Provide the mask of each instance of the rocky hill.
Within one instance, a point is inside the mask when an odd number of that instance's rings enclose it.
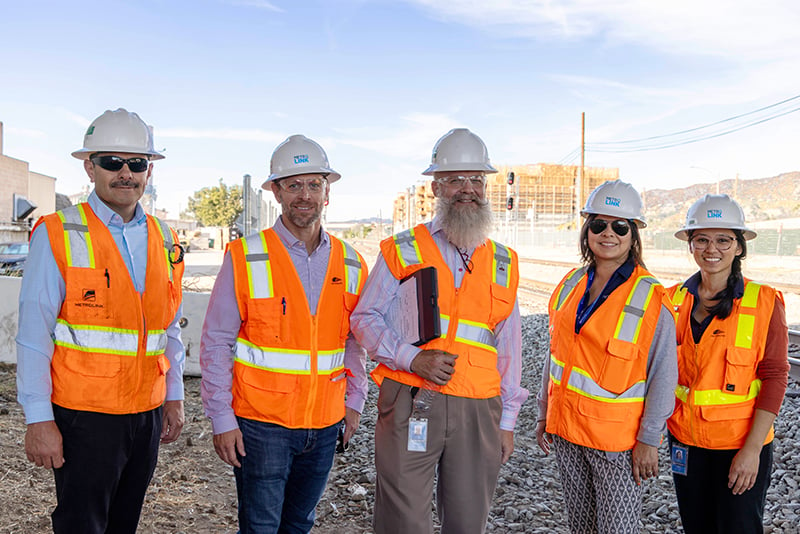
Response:
[[[748,180],[724,180],[719,182],[719,193],[725,193],[736,199],[743,207],[747,222],[796,217],[800,217],[800,172],[788,172],[773,177]],[[667,229],[680,227],[684,220],[687,209],[693,202],[706,193],[717,193],[717,183],[704,183],[678,189],[665,190],[659,189],[645,191],[643,195],[648,222],[648,226],[654,229]]]

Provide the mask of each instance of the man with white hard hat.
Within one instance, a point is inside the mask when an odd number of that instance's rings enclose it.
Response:
[[[513,432],[520,407],[529,392],[521,386],[521,322],[516,296],[519,278],[517,254],[508,247],[487,238],[492,225],[492,213],[486,197],[486,174],[498,172],[491,164],[484,141],[467,129],[459,128],[446,133],[434,146],[431,164],[422,174],[433,176],[432,190],[437,199],[435,219],[382,241],[381,253],[351,320],[354,334],[378,365],[371,374],[380,387],[375,437],[376,491],[373,525],[376,533],[433,533],[431,501],[435,475],[437,508],[443,534],[468,534],[484,532],[501,464],[509,459],[514,449]],[[403,337],[400,281],[425,267],[436,267],[441,335],[420,344]]]
[[[330,184],[341,178],[330,166],[324,149],[311,139],[294,134],[276,148],[271,159],[269,176],[261,187],[272,190],[283,211],[273,227],[229,243],[211,295],[201,341],[202,397],[206,413],[212,421],[214,448],[221,459],[235,469],[240,533],[309,532],[314,523],[315,508],[323,493],[339,438],[342,451],[358,426],[367,393],[366,354],[350,334],[349,317],[358,300],[367,275],[367,265],[353,247],[322,230],[321,215],[328,202]]]
[[[179,437],[184,423],[183,386],[184,347],[180,337],[182,254],[176,233],[161,220],[145,214],[139,202],[152,171],[153,161],[164,157],[154,149],[151,129],[137,114],[121,109],[104,113],[89,125],[82,148],[73,152],[95,186],[87,201],[40,218],[32,232],[29,256],[21,288],[17,347],[18,369],[18,399],[24,409],[27,425],[25,448],[29,461],[54,471],[57,505],[51,517],[55,533],[135,533],[144,499],[157,462],[159,443],[171,443]]]

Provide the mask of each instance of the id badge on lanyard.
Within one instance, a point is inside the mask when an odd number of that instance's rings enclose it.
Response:
[[[413,417],[409,419],[408,442],[407,451],[424,452],[428,449],[427,447],[428,419]]]

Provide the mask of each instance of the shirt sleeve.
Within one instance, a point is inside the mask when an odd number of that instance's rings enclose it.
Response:
[[[229,253],[226,253],[219,273],[214,284],[204,322],[201,338],[200,356],[201,376],[201,397],[206,414],[211,420],[214,435],[239,428],[232,406],[232,393],[234,349],[239,330],[242,323],[236,300],[232,264]]]
[[[366,282],[358,303],[350,319],[352,333],[372,359],[392,369],[410,372],[411,361],[422,350],[402,340],[393,325],[398,324],[395,319],[396,308],[394,304],[399,286],[398,280],[392,275],[381,253],[377,259],[376,263]]]
[[[503,408],[500,424],[500,430],[513,431],[521,406],[528,397],[528,390],[521,386],[521,373],[522,367],[521,358],[521,320],[518,303],[516,300],[510,316],[498,324],[495,330],[495,337],[497,345],[497,367],[501,377],[501,397]]]
[[[53,420],[51,397],[52,392],[51,363],[54,346],[53,340],[56,321],[65,296],[66,287],[52,252],[46,226],[41,223],[33,233],[31,238],[27,265],[37,267],[25,269],[19,297],[19,313],[18,332],[16,337],[17,353],[17,380],[18,400],[24,411],[27,424]]]
[[[344,364],[349,373],[347,377],[345,406],[362,414],[368,391],[368,381],[366,371],[366,355],[364,350],[356,340],[351,332],[346,341],[344,359]]]
[[[788,328],[786,320],[784,304],[780,299],[776,298],[768,330],[764,357],[758,365],[756,372],[757,376],[762,382],[762,387],[757,399],[757,408],[765,410],[777,415],[779,411],[784,398],[788,382],[788,374],[790,367],[788,360]]]
[[[175,316],[167,328],[166,332],[167,340],[167,345],[165,351],[165,355],[170,364],[170,368],[167,373],[166,378],[166,396],[165,400],[169,401],[176,400],[184,400],[184,389],[183,376],[185,364],[185,348],[181,336],[181,329],[178,322],[183,315],[183,303],[178,308]]]
[[[657,447],[660,443],[666,426],[666,422],[673,412],[675,404],[675,390],[678,378],[676,331],[674,319],[671,312],[665,305],[661,310],[649,351],[647,367],[647,375],[645,387],[645,406],[637,436],[637,440],[645,444]]]

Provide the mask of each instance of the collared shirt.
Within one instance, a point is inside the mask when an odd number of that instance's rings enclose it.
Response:
[[[23,407],[27,424],[53,420],[51,399],[52,387],[50,368],[54,345],[53,341],[56,321],[66,294],[66,284],[54,258],[45,224],[39,224],[31,238],[27,265],[22,282],[19,300],[19,325],[17,337],[17,378],[18,400]],[[141,294],[144,290],[147,261],[147,219],[142,207],[137,204],[133,218],[127,224],[92,191],[88,199],[89,206],[110,231],[137,291]],[[182,315],[181,305],[166,332],[168,340],[165,354],[171,365],[166,377],[166,400],[184,400],[183,371],[185,359],[185,351],[181,338],[178,320]]]
[[[628,280],[632,274],[635,266],[632,260],[628,260],[617,268],[603,288],[600,294],[594,301],[590,302],[589,297],[590,290],[595,277],[595,267],[589,267],[587,274],[587,284],[585,292],[578,306],[575,324],[575,334],[580,333],[580,330],[599,306],[606,301],[609,295],[617,288]]]
[[[202,384],[201,393],[206,415],[211,419],[214,435],[239,428],[232,407],[232,392],[234,349],[242,321],[240,316],[235,293],[233,267],[229,253],[226,253],[211,295],[201,338],[200,360],[202,371]],[[309,254],[303,241],[296,238],[285,226],[280,217],[272,227],[286,248],[305,291],[310,312],[315,314],[327,270],[331,247],[329,235],[321,230],[319,246]],[[354,375],[347,377],[345,406],[362,413],[366,398],[368,385],[365,364],[366,356],[364,351],[351,334],[345,343],[344,365]]]
[[[398,333],[400,321],[398,307],[394,304],[400,282],[391,273],[382,255],[379,255],[375,266],[369,276],[358,304],[351,318],[352,327],[364,347],[374,360],[391,368],[411,372],[411,362],[422,349],[404,342]],[[520,385],[521,377],[521,322],[518,304],[515,300],[514,309],[509,317],[497,324],[495,331],[497,346],[497,367],[501,377],[501,396],[503,407],[500,429],[513,431],[521,405],[527,399],[528,391]],[[464,261],[456,246],[449,242],[442,228],[441,221],[438,217],[426,224],[444,260],[454,277],[455,288],[459,288],[464,277],[469,275],[464,267]],[[468,249],[469,258],[475,252]]]

